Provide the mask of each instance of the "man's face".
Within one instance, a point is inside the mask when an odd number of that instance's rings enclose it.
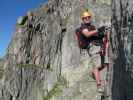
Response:
[[[82,19],[85,24],[86,22],[86,24],[91,22],[91,16],[86,16],[88,17],[83,17]]]

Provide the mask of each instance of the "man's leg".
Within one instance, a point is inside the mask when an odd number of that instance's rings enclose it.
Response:
[[[97,67],[98,69],[98,71],[102,71],[104,68],[108,67],[109,64],[107,63],[105,64],[101,64],[101,66]]]
[[[100,73],[98,69],[99,68],[95,68],[91,70],[91,73],[96,81],[97,86],[101,85],[101,80]]]
[[[101,57],[101,61],[101,65],[96,67],[91,70],[91,73],[96,81],[98,87],[98,85],[101,85],[101,82],[100,71],[104,69],[106,67],[104,66],[106,65],[102,64],[104,61],[103,57]]]
[[[97,91],[99,92],[103,92],[104,91],[103,86],[103,84],[101,80],[100,71],[99,72],[98,68],[93,68],[91,71],[91,75],[93,75],[93,76],[96,81],[97,87]]]
[[[103,86],[102,85],[100,74],[100,70],[104,68],[104,66],[101,66],[101,58],[99,54],[100,53],[96,53],[94,52],[99,52],[100,50],[100,46],[98,46],[92,45],[92,46],[89,51],[91,52],[89,53],[93,56],[91,56],[91,61],[93,62],[90,62],[94,65],[92,66],[93,68],[89,71],[91,76],[96,80],[97,87],[99,92],[103,92],[101,91],[99,91],[99,87]]]
[[[108,61],[107,57],[103,56],[101,56],[101,66],[99,66],[95,68],[94,67],[91,71],[91,73],[96,81],[97,87],[99,92],[100,92],[104,91],[102,90],[101,89],[103,85],[103,83],[101,81],[100,71],[101,71],[106,67],[108,67],[108,62],[107,61]],[[106,61],[106,64],[105,62]],[[100,89],[100,90],[99,91],[99,89]]]

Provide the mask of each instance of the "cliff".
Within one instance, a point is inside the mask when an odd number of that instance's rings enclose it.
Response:
[[[132,61],[133,63],[132,56],[133,47],[132,43],[133,37],[132,39],[133,33],[133,10],[132,5],[133,1],[131,0],[112,0],[112,32],[111,36],[112,48],[112,54],[111,52],[112,58],[112,64],[110,64],[110,70],[111,74],[110,77],[112,81],[110,85],[111,87],[112,85],[112,100],[132,100],[133,96],[133,76],[133,70]]]
[[[97,27],[103,24],[109,25],[110,23],[111,10],[110,9],[111,3],[110,5],[110,0],[99,0],[95,2],[92,0],[84,0],[83,5],[77,0],[49,0],[47,4],[45,4],[34,10],[27,12],[26,16],[21,16],[16,23],[16,27],[13,33],[11,42],[10,42],[7,53],[5,57],[5,61],[2,69],[4,73],[0,80],[0,100],[101,100],[101,96],[97,93],[95,81],[89,77],[89,70],[90,66],[95,66],[91,62],[91,60],[86,51],[82,50],[80,51],[75,38],[75,29],[80,26],[81,21],[80,16],[83,10],[88,9],[92,12],[93,16],[93,24]],[[103,77],[107,75],[103,73]]]

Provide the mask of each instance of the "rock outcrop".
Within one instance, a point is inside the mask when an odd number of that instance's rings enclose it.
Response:
[[[112,100],[132,100],[133,96],[133,68],[132,64],[133,62],[132,57],[133,45],[133,37],[132,39],[133,33],[133,7],[132,9],[133,1],[131,0],[112,0],[112,29],[111,40],[112,46],[111,44],[112,50],[112,64],[110,65],[111,69],[110,68],[111,76],[113,77],[110,77],[112,81],[111,83],[112,91]]]
[[[43,5],[36,9],[27,13],[25,16],[19,18],[17,24],[16,22],[16,27],[13,33],[12,39],[9,45],[7,53],[5,57],[5,61],[3,65],[4,74],[0,81],[0,100],[101,100],[99,95],[97,94],[96,87],[94,80],[90,78],[88,74],[90,66],[94,66],[91,62],[91,58],[88,56],[86,51],[82,50],[80,51],[75,38],[75,29],[79,26],[81,22],[80,15],[83,10],[88,9],[92,12],[93,16],[93,21],[94,25],[98,27],[103,24],[110,24],[110,17],[111,13],[110,6],[110,0],[99,0],[95,2],[92,0],[84,0],[83,5],[77,0],[49,0],[47,4]]]

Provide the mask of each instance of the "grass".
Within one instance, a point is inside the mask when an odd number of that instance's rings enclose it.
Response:
[[[47,95],[45,96],[43,100],[49,100],[54,96],[58,95],[62,92],[62,88],[66,86],[67,86],[67,80],[62,76],[60,76],[57,81],[53,87],[53,89],[49,91]]]

